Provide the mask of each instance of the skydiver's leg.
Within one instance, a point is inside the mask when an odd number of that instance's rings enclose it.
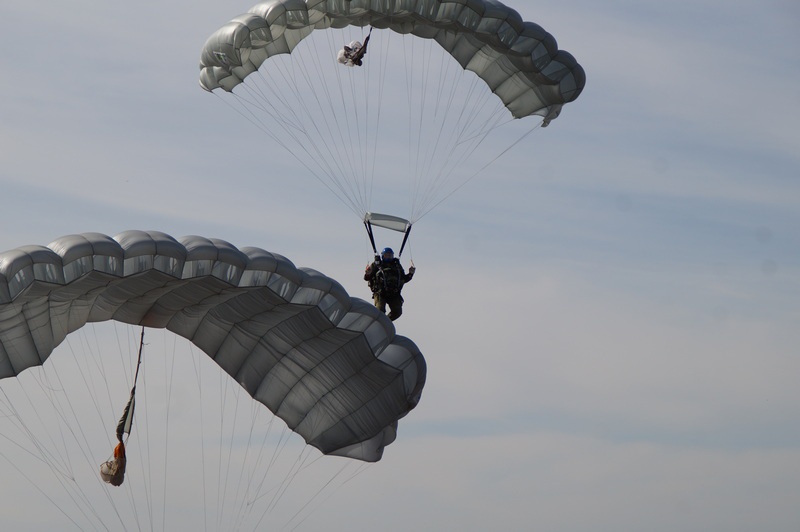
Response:
[[[398,295],[393,295],[387,298],[390,309],[389,318],[393,321],[399,318],[402,314],[402,306],[404,301],[401,295],[397,294]]]
[[[386,314],[386,299],[381,296],[380,294],[376,293],[374,295],[373,293],[375,307],[379,309],[382,313]]]

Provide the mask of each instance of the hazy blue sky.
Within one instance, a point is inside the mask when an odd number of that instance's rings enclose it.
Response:
[[[343,530],[752,531],[797,531],[800,527],[800,347],[800,138],[794,129],[800,121],[800,7],[794,1],[567,2],[516,0],[508,4],[549,31],[586,68],[585,92],[551,124],[431,213],[415,229],[410,253],[418,269],[397,331],[418,343],[430,367],[420,407],[400,422],[399,439],[387,449],[383,460],[317,500],[298,530]],[[59,4],[11,0],[0,6],[0,44],[3,54],[0,88],[0,250],[50,242],[61,235],[90,231],[112,235],[127,229],[154,229],[176,236],[196,234],[275,251],[339,280],[353,296],[369,297],[360,273],[370,256],[359,220],[253,128],[197,85],[199,51],[208,35],[251,3],[176,0],[149,4],[79,0]],[[17,446],[0,438],[0,519],[18,531],[92,527],[93,518],[66,517],[52,504],[61,492],[52,477],[42,476],[43,495],[12,466],[38,462]],[[197,510],[203,499],[177,502],[185,488],[174,475],[165,501],[167,530],[196,529],[181,512]],[[98,492],[98,508],[126,504],[130,491]],[[170,423],[179,428],[192,404],[172,405]],[[164,528],[158,509],[155,520],[124,524],[131,528]],[[109,398],[109,433],[124,396]],[[55,355],[67,360],[84,347],[76,340]],[[278,529],[286,518],[266,516],[263,529]],[[75,466],[90,472],[95,460],[78,457]],[[104,521],[111,531],[122,527],[113,517]],[[288,517],[298,509],[287,495]],[[19,393],[4,381],[0,390]]]

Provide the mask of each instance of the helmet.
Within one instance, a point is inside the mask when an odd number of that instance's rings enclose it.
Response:
[[[392,249],[388,247],[387,247],[382,250],[381,255],[381,259],[385,262],[392,260],[394,257],[394,253]]]

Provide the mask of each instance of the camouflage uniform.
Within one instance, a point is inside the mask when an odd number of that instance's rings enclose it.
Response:
[[[403,285],[411,280],[416,269],[412,266],[407,274],[396,257],[386,261],[377,260],[367,266],[363,279],[368,282],[373,294],[374,304],[380,311],[385,313],[387,304],[390,310],[389,317],[393,322],[402,315],[402,306],[404,301],[401,295]]]

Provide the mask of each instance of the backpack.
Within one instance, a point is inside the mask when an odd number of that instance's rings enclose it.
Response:
[[[375,274],[375,284],[374,288],[376,292],[387,295],[400,293],[402,286],[402,271],[398,259],[394,259],[387,265],[380,264]]]

